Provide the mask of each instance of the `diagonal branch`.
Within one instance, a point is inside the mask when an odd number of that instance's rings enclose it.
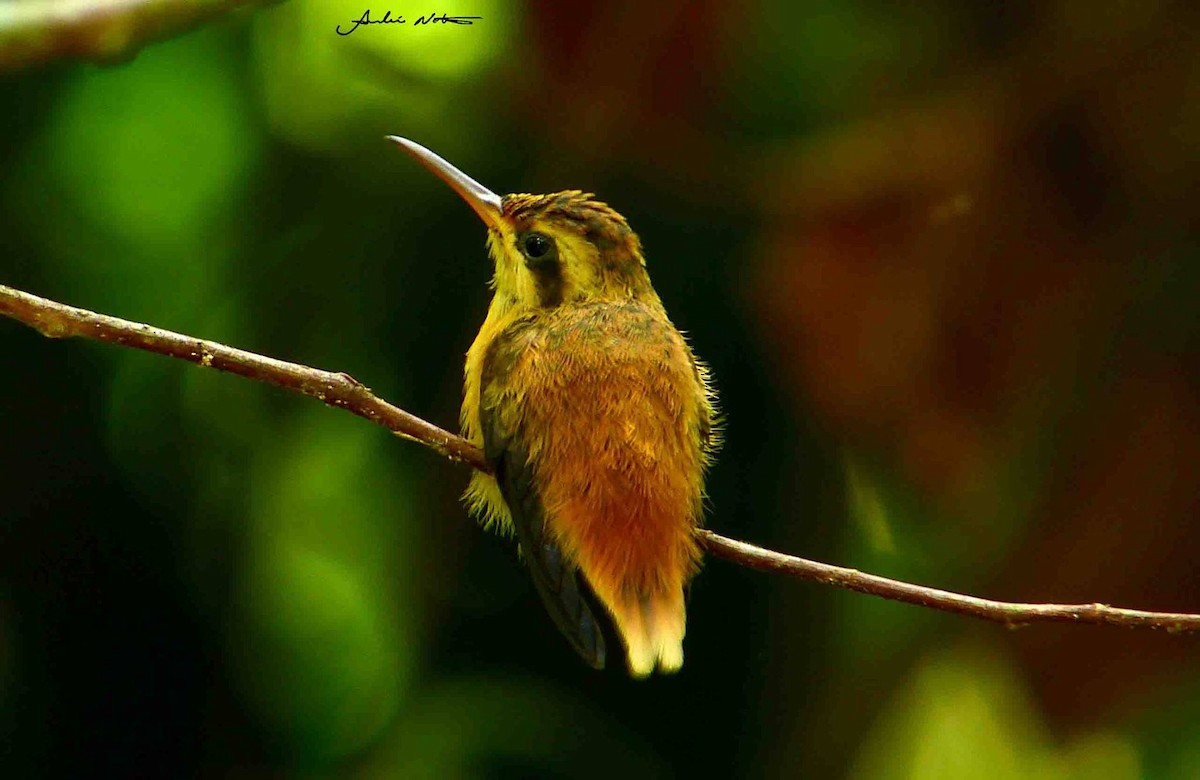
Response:
[[[313,397],[330,406],[344,409],[385,427],[403,437],[426,445],[450,459],[488,471],[480,449],[469,442],[384,401],[348,374],[331,372],[283,361],[157,328],[61,304],[0,285],[0,313],[34,328],[49,338],[82,337],[161,354],[277,386]]]
[[[490,470],[477,446],[380,399],[351,376],[278,360],[215,343],[65,305],[0,285],[0,314],[30,326],[49,338],[81,337],[157,353],[267,383],[316,398],[325,404],[351,412],[385,427],[400,436],[428,446],[449,459],[486,471]],[[1034,623],[1070,623],[1156,629],[1174,633],[1200,633],[1200,614],[1152,612],[1119,608],[1101,604],[1038,604],[995,601],[917,585],[775,552],[725,537],[704,529],[697,532],[701,545],[711,555],[760,571],[775,572],[884,598],[1017,627]]]
[[[808,581],[816,582],[897,601],[1004,624],[1010,628],[1019,628],[1032,623],[1070,623],[1156,629],[1183,634],[1200,632],[1200,614],[1155,612],[1122,608],[1101,604],[1051,604],[996,601],[890,579],[849,568],[835,566],[780,553],[721,536],[702,528],[697,534],[709,553],[753,569],[784,574]]]
[[[101,62],[111,62],[129,58],[147,44],[182,32],[203,22],[247,5],[260,5],[274,0],[25,0],[21,2],[0,2],[0,71],[10,70],[33,64],[74,57]]]

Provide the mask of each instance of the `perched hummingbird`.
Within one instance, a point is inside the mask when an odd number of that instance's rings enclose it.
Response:
[[[469,509],[487,524],[514,532],[536,587],[551,617],[582,657],[596,669],[605,665],[605,641],[592,606],[598,600],[624,643],[629,673],[637,678],[681,668],[685,627],[684,588],[698,568],[699,552],[694,532],[702,517],[703,475],[716,448],[715,395],[705,368],[670,321],[646,271],[640,240],[621,215],[588,193],[573,190],[544,195],[516,194],[497,196],[434,153],[408,139],[388,137],[446,183],[470,205],[487,226],[487,246],[494,265],[493,296],[486,319],[467,354],[461,421],[463,436],[481,446],[495,474],[475,473],[464,497]]]

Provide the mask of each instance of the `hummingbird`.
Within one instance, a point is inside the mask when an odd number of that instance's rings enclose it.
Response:
[[[719,445],[715,391],[707,369],[669,318],[649,279],[640,239],[623,216],[585,191],[496,195],[433,152],[406,138],[387,136],[464,199],[486,226],[494,293],[485,319],[466,357],[461,423],[463,436],[481,447],[493,473],[475,472],[463,497],[469,511],[485,525],[514,535],[548,615],[587,664],[598,669],[605,665],[606,644],[598,613],[620,637],[629,674],[638,678],[682,667],[686,587],[699,568],[700,552],[694,532],[702,520],[705,473]]]

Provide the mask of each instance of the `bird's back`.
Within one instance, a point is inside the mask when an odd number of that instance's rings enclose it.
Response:
[[[657,667],[669,672],[681,666],[684,623],[683,587],[696,568],[698,553],[693,530],[699,521],[711,406],[702,374],[684,340],[659,306],[630,301],[566,305],[517,319],[492,338],[480,367],[479,426],[489,458],[508,459],[508,468],[523,468],[540,505],[546,541],[556,546],[567,566],[577,567],[611,615],[628,648],[630,671],[643,676]],[[520,511],[502,480],[500,486],[515,524],[521,524]]]

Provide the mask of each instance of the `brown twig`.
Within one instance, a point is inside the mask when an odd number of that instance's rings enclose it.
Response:
[[[1200,614],[1154,612],[1120,608],[1102,604],[1054,604],[1006,602],[986,599],[918,585],[779,553],[718,535],[702,528],[698,533],[705,548],[712,554],[753,569],[778,573],[888,599],[1004,624],[1013,629],[1033,623],[1072,623],[1158,629],[1173,633],[1192,633],[1200,631]]]
[[[261,5],[275,0],[96,0],[32,0],[26,2],[0,3],[0,71],[63,58],[78,58],[102,62],[111,62],[131,57],[143,46],[179,33],[203,22],[247,5]]]
[[[161,354],[277,386],[313,397],[330,406],[343,409],[383,426],[401,436],[426,445],[448,458],[483,469],[487,468],[480,450],[469,442],[384,401],[348,374],[330,372],[286,362],[150,326],[71,307],[0,285],[0,314],[27,324],[50,338],[82,337]]]
[[[478,446],[385,402],[351,376],[285,362],[215,343],[65,305],[0,285],[0,314],[23,323],[52,338],[81,337],[108,342],[173,357],[302,393],[375,422],[399,435],[428,446],[448,458],[485,471],[489,469]],[[1117,626],[1163,630],[1172,633],[1200,633],[1200,614],[1154,612],[1117,608],[1102,604],[1038,604],[995,601],[912,584],[771,551],[700,529],[697,537],[707,553],[753,569],[777,573],[902,602],[1013,626],[1052,622]]]

